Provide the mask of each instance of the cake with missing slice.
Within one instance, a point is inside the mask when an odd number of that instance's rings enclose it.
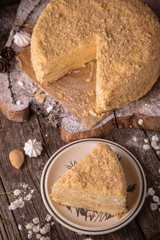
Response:
[[[38,20],[34,28],[31,41],[31,58],[33,67],[38,81],[42,84],[48,84],[54,82],[69,72],[80,67],[84,64],[94,59],[97,59],[96,86],[96,101],[94,109],[98,113],[107,112],[126,105],[131,102],[138,99],[148,92],[156,81],[160,73],[160,25],[156,17],[149,7],[139,0],[72,0],[52,0],[43,11]]]
[[[127,212],[126,202],[127,194],[127,188],[125,176],[123,169],[116,155],[111,148],[106,144],[101,142],[96,145],[96,147],[78,163],[57,180],[52,187],[52,191],[50,195],[51,199],[57,203],[62,205],[80,208],[85,208],[89,210],[97,211],[111,214],[115,215],[119,218]]]

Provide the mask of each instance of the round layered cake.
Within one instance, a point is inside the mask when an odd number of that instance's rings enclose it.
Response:
[[[124,106],[133,101],[137,100],[149,91],[156,81],[160,73],[160,25],[157,18],[150,8],[139,0],[52,0],[43,11],[39,18],[37,23],[34,28],[31,43],[31,57],[34,70],[38,81],[42,84],[49,84],[59,79],[72,70],[79,68],[84,64],[94,59],[97,59],[96,86],[96,98],[95,111],[100,112],[109,111]]]

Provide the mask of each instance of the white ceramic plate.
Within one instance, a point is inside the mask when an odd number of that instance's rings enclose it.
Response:
[[[68,228],[79,233],[86,234],[96,235],[109,233],[117,230],[123,227],[129,223],[138,213],[142,207],[145,199],[146,193],[146,180],[145,175],[141,166],[137,159],[127,150],[123,147],[113,142],[105,140],[99,139],[86,139],[82,140],[76,141],[66,145],[60,149],[49,159],[44,168],[41,178],[41,192],[43,201],[47,209],[52,216],[60,223],[67,228]],[[128,189],[128,197],[127,201],[128,207],[128,212],[123,218],[119,219],[108,214],[88,210],[80,208],[73,208],[69,207],[61,206],[52,201],[49,196],[51,192],[51,187],[56,180],[61,176],[70,168],[79,161],[95,147],[98,142],[104,142],[108,144],[114,150],[118,157],[124,170],[126,177]]]

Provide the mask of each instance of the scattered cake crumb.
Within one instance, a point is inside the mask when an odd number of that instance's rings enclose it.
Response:
[[[138,122],[139,125],[142,125],[143,124],[143,120],[141,119],[139,119]]]
[[[42,93],[37,92],[35,95],[36,99],[40,101],[44,102],[46,98],[46,95]]]
[[[87,82],[93,81],[92,80],[91,78],[87,78],[86,81]]]
[[[35,94],[38,90],[37,86],[35,89],[34,87],[34,89]]]

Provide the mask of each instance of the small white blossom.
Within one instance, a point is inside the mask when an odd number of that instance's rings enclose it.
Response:
[[[41,234],[37,234],[36,237],[38,239],[39,239],[43,236]]]
[[[39,222],[39,218],[35,217],[36,218],[32,218],[34,219],[32,220],[34,224],[40,223]]]
[[[28,184],[24,183],[23,182],[23,187],[24,189],[28,188]]]
[[[40,225],[35,226],[33,228],[33,232],[37,232],[36,233],[40,231]]]
[[[31,239],[33,234],[31,230],[28,231],[28,237],[27,235],[28,239]]]
[[[51,222],[51,226],[52,226],[56,223],[53,222]]]
[[[24,200],[29,201],[32,199],[32,194],[31,193],[27,194],[24,198]]]
[[[156,154],[159,155],[160,155],[160,151],[156,151]]]
[[[158,209],[158,205],[155,203],[151,203],[150,206],[151,210],[154,211]]]
[[[141,119],[139,119],[138,122],[139,125],[142,125],[143,124],[143,120]]]
[[[152,136],[152,141],[158,142],[159,140],[158,136],[157,135],[153,135],[155,136]]]
[[[14,193],[14,196],[18,196],[21,192],[19,189],[15,189],[13,193]]]
[[[18,199],[14,200],[16,201],[11,202],[11,203],[8,207],[9,210],[14,210],[18,208],[22,208],[24,206],[24,202],[22,198]]]
[[[160,201],[160,200],[158,196],[154,195],[153,197],[153,201],[157,203]]]
[[[153,188],[152,186],[152,188],[148,188],[148,194],[152,196],[155,194],[155,190]]]
[[[159,150],[160,148],[160,146],[156,144],[158,143],[155,141],[151,141],[151,145],[155,150]]]
[[[47,214],[47,216],[45,218],[46,221],[49,222],[51,221],[52,217],[50,214]]]
[[[144,150],[149,150],[150,149],[150,145],[148,144],[144,144],[143,147]]]
[[[50,224],[49,223],[45,224],[40,230],[40,233],[43,234],[45,234],[49,232],[50,230]]]
[[[144,142],[147,143],[150,141],[148,139],[144,139]]]
[[[35,190],[33,189],[29,192],[32,194],[33,194]]]
[[[21,232],[22,229],[22,225],[20,224],[18,224],[18,228]]]
[[[29,230],[33,229],[34,225],[33,223],[29,223],[25,225],[26,229]]]
[[[132,139],[132,140],[136,142],[137,141],[137,137],[133,136]]]

